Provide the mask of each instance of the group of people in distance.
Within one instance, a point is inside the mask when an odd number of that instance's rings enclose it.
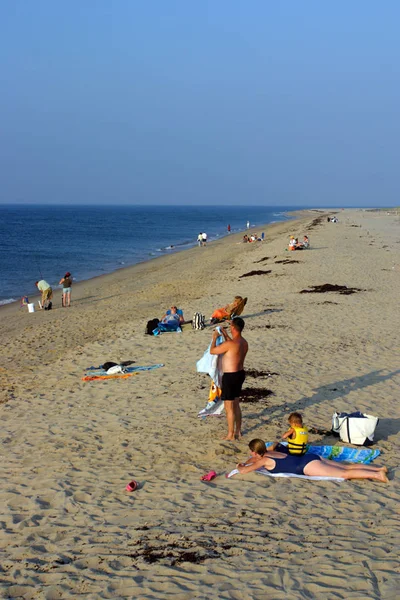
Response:
[[[265,235],[263,231],[260,236],[256,233],[253,234],[249,236],[250,235],[245,234],[243,237],[243,243],[253,242],[260,241],[264,241]]]
[[[208,238],[207,233],[203,232],[200,232],[197,238],[198,246],[206,246],[207,244],[207,240]]]
[[[49,283],[43,279],[35,282],[36,287],[41,293],[41,309],[48,310],[52,309],[53,290]],[[66,272],[64,276],[60,281],[59,284],[63,286],[62,299],[62,307],[70,307],[71,303],[72,276],[70,272]]]
[[[307,249],[310,247],[310,243],[309,239],[307,235],[304,235],[303,240],[304,241],[299,242],[298,238],[294,236],[290,236],[289,244],[288,249],[290,251]]]

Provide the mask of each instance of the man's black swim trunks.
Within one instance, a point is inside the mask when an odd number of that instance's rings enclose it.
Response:
[[[232,401],[236,399],[240,396],[243,384],[245,380],[245,370],[240,370],[242,371],[224,373],[222,379],[222,399]]]

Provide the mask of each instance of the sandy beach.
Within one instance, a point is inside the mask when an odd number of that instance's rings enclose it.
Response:
[[[400,436],[399,361],[400,221],[395,211],[334,210],[340,222],[327,224],[327,211],[301,212],[294,221],[267,226],[265,243],[242,244],[242,235],[232,235],[209,245],[166,256],[72,286],[72,308],[61,309],[61,290],[55,291],[54,310],[30,313],[14,304],[0,307],[1,354],[0,373],[1,449],[0,596],[6,598],[46,599],[142,598],[271,600],[292,599],[394,600],[399,597],[400,486],[397,471]],[[334,482],[268,478],[255,474],[227,479],[223,476],[248,455],[247,443],[256,437],[275,442],[286,429],[288,413],[300,410],[307,426],[329,431],[333,412],[359,410],[379,417],[376,446],[382,453],[375,463],[388,465],[390,482],[387,486],[369,481]],[[211,328],[194,332],[188,323],[181,334],[144,335],[146,320],[161,316],[173,303],[181,307],[187,320],[198,310],[209,318],[214,309],[231,301],[236,294],[247,296],[244,334],[250,345],[246,368],[276,375],[246,378],[245,387],[266,390],[260,402],[243,402],[243,438],[235,443],[220,441],[226,430],[225,417],[196,418],[208,400],[209,376],[196,372],[196,363],[210,343]],[[130,360],[141,366],[163,363],[164,367],[123,379],[82,382],[87,367]],[[353,294],[299,292],[327,282],[360,289]],[[310,236],[311,249],[300,252],[287,252],[288,235]],[[338,443],[331,435],[310,434],[311,443],[326,445]],[[201,482],[199,478],[212,468],[219,476],[210,483]],[[124,488],[131,479],[139,481],[139,489],[129,494]],[[255,269],[267,273],[241,278]]]

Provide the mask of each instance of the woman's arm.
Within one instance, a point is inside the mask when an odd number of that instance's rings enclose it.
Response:
[[[251,464],[247,464],[246,466],[240,466],[239,464],[238,468],[237,466],[239,473],[244,474],[249,473],[267,465],[272,466],[270,461],[272,460],[268,457],[265,456],[260,459],[257,460]]]
[[[63,278],[59,281],[59,285],[63,283],[65,280],[65,278]]]

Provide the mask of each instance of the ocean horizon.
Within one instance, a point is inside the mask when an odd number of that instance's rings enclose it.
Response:
[[[227,227],[231,225],[231,234],[245,231],[247,220],[253,228],[289,219],[289,211],[302,210],[298,207],[236,206],[198,206],[164,205],[160,206],[122,205],[107,206],[103,205],[16,205],[1,205],[0,216],[0,306],[37,293],[35,281],[43,278],[55,289],[66,271],[70,271],[76,283],[151,259],[195,246],[199,232],[207,232],[209,243],[228,234]]]

